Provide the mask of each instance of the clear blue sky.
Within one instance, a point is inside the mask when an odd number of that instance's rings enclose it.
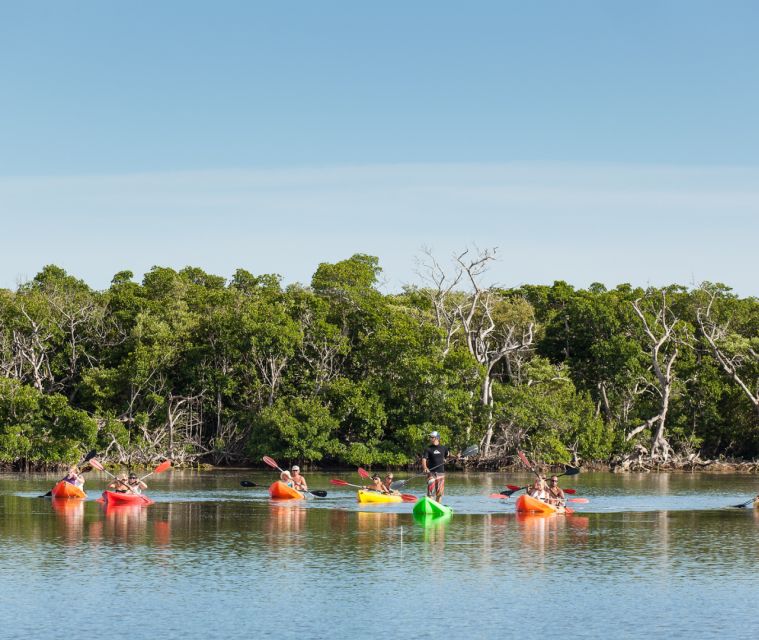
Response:
[[[415,279],[414,256],[427,245],[443,257],[465,245],[500,246],[503,259],[493,270],[493,279],[504,285],[565,279],[581,287],[593,282],[649,284],[719,279],[745,295],[757,295],[759,220],[759,2],[565,2],[320,2],[19,2],[0,5],[0,286],[8,287],[53,262],[100,288],[121,268],[140,275],[154,264],[178,267],[191,264],[228,277],[238,266],[306,282],[320,261],[335,261],[361,251],[379,256],[391,289]]]

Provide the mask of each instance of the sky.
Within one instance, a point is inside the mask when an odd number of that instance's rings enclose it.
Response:
[[[406,2],[290,1],[272,2],[0,2],[0,287],[13,288],[48,264],[56,264],[101,290],[115,273],[128,269],[138,278],[153,266],[195,266],[229,278],[237,268],[282,275],[285,282],[309,282],[318,264],[365,253],[378,256],[388,291],[420,281],[416,261],[426,247],[443,263],[466,247],[499,248],[488,278],[503,287],[563,280],[582,288],[592,283],[650,285],[724,282],[741,295],[757,296],[759,212],[759,3],[680,1]]]

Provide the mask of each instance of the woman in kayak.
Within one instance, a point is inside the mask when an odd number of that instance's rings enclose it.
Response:
[[[66,476],[63,480],[77,487],[82,488],[85,481],[83,476],[76,465],[70,467]]]
[[[305,478],[301,475],[299,465],[293,465],[291,469],[292,473],[292,479],[293,485],[296,490],[303,491],[308,491],[308,486]]]
[[[547,501],[549,497],[547,492],[545,488],[545,480],[541,477],[537,478],[529,491],[529,495],[534,498],[544,501]]]
[[[128,478],[125,474],[120,474],[109,484],[107,488],[112,490],[118,493],[127,493],[129,490],[127,482]]]
[[[385,488],[385,492],[392,495],[400,495],[400,492],[392,489],[391,486],[394,480],[393,472],[388,472],[383,480],[383,484]]]
[[[566,498],[564,492],[559,486],[558,481],[558,477],[554,475],[551,478],[549,486],[547,487],[548,503],[555,506],[564,506]]]
[[[285,484],[289,487],[294,488],[294,482],[290,472],[285,470],[281,472],[280,477],[280,481]]]

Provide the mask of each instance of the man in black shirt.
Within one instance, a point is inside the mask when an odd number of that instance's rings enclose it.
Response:
[[[438,503],[442,499],[444,492],[444,466],[449,450],[446,446],[440,444],[440,437],[438,431],[434,431],[430,434],[431,444],[426,450],[422,458],[422,467],[424,472],[427,473],[427,496],[431,497],[434,495]]]

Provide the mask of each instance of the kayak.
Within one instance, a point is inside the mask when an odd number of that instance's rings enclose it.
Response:
[[[102,495],[102,499],[108,504],[113,505],[146,505],[153,504],[153,501],[146,496],[139,494],[129,492],[125,493],[111,491],[105,490]]]
[[[402,502],[402,497],[399,495],[384,494],[377,491],[360,490],[357,493],[358,502],[363,503],[395,503]]]
[[[413,509],[413,514],[416,516],[420,516],[436,518],[443,516],[450,516],[452,513],[452,509],[427,496],[424,496],[416,503]]]
[[[524,494],[519,496],[516,502],[516,511],[523,513],[537,513],[549,515],[552,514],[561,514],[565,513],[564,507],[556,507],[548,504],[536,498],[534,498],[526,494]]]
[[[275,481],[269,488],[269,492],[272,499],[303,499],[304,495],[281,481]]]
[[[85,492],[79,487],[66,481],[62,480],[55,485],[51,491],[52,497],[59,498],[77,498],[81,499],[87,497]]]

